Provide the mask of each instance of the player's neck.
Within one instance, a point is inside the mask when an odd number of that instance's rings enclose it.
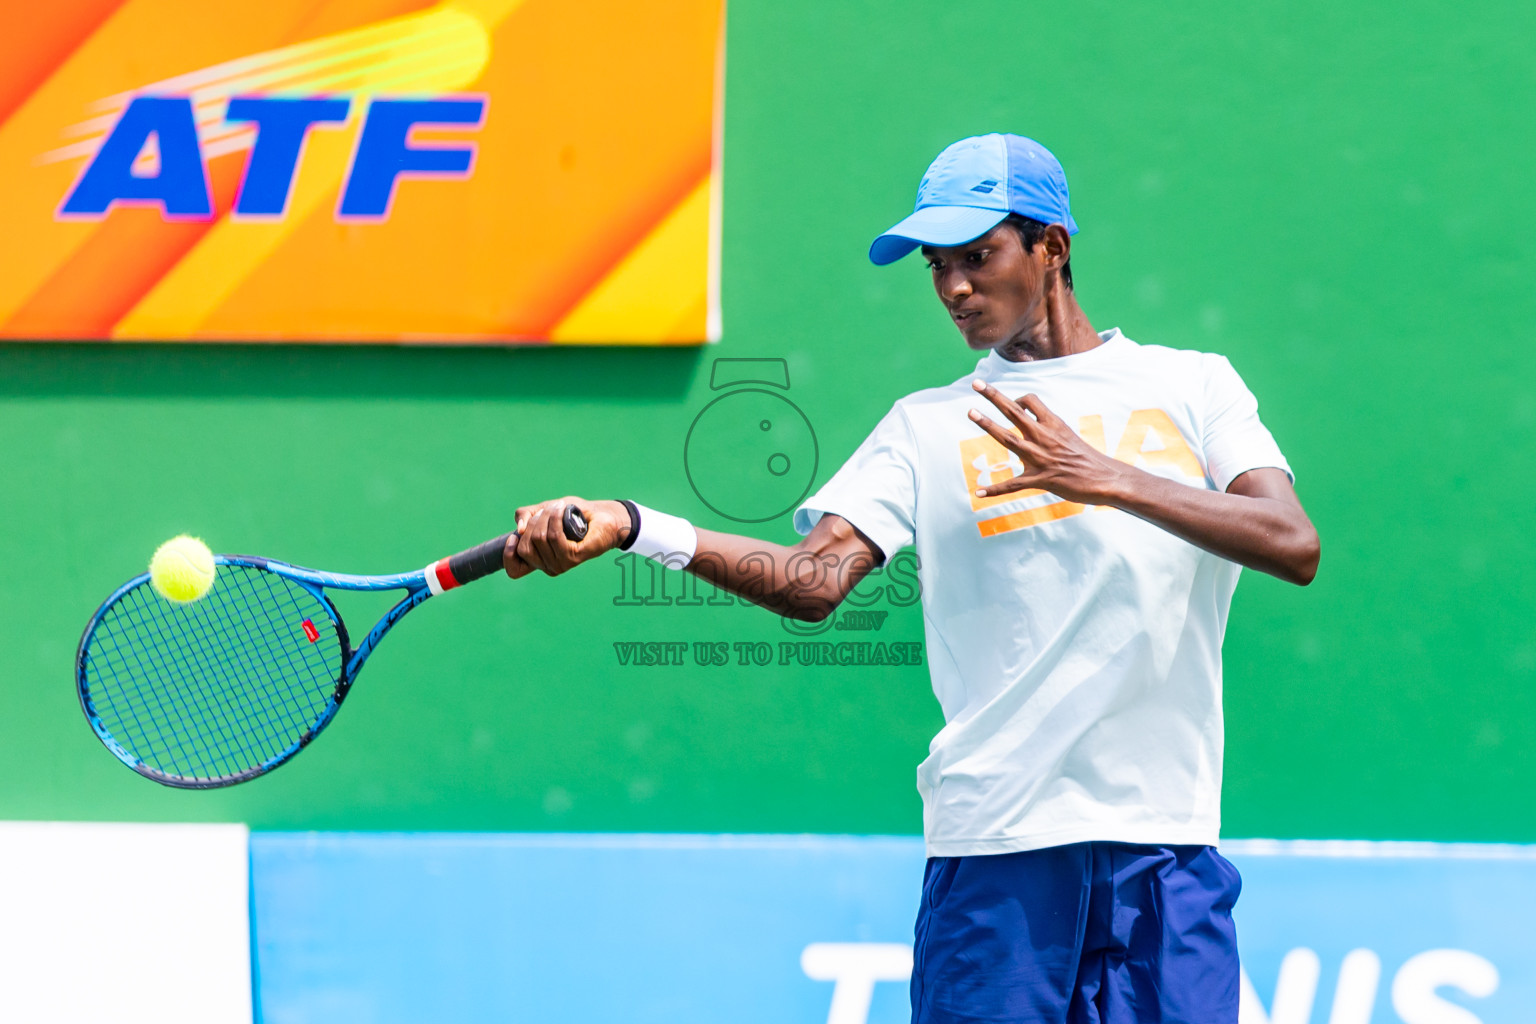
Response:
[[[1104,343],[1076,301],[1074,293],[1057,280],[1043,298],[1043,316],[995,350],[1003,359],[1018,362],[1056,358],[1087,351]]]

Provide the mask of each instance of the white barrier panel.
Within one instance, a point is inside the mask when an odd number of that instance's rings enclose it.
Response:
[[[51,823],[0,823],[0,1022],[22,1024],[252,1024],[248,899],[248,832],[243,825],[170,825]]]

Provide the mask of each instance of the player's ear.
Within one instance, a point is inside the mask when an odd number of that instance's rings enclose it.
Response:
[[[1059,224],[1047,225],[1039,246],[1047,266],[1051,269],[1058,270],[1066,264],[1070,258],[1071,237],[1066,228]]]

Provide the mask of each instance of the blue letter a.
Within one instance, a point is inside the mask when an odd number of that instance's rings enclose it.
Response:
[[[164,218],[210,218],[212,213],[206,175],[190,97],[135,97],[129,105],[58,212],[65,216],[102,216],[116,203],[160,204]],[[152,177],[134,174],[133,164],[153,134],[158,141],[160,172]]]

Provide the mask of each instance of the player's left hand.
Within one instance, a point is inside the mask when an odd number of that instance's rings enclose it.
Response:
[[[976,391],[991,402],[1017,429],[1011,432],[977,410],[970,410],[969,418],[1020,459],[1025,469],[1021,475],[977,490],[978,497],[990,497],[1035,488],[1046,490],[1067,500],[1087,504],[1108,504],[1126,466],[1095,450],[1032,393],[1011,400],[989,384],[979,380],[972,383]]]

